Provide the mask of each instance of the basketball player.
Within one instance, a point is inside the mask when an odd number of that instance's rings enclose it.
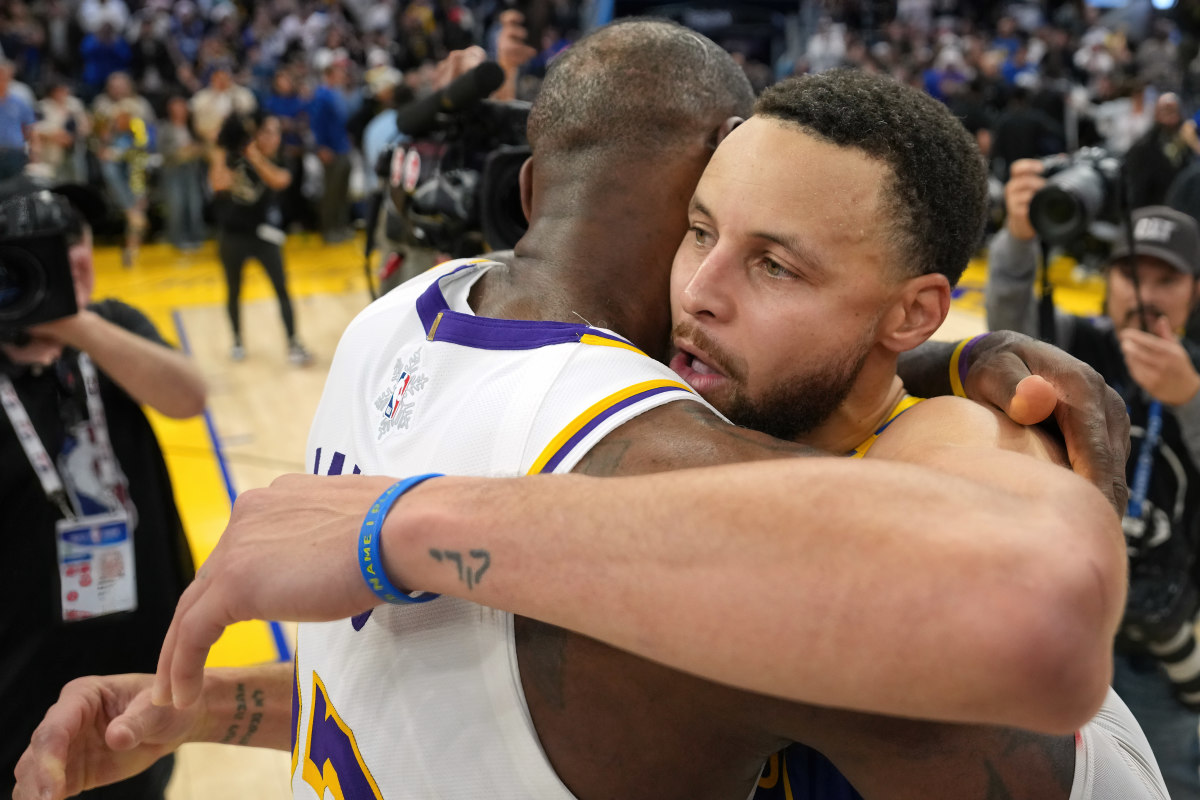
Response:
[[[574,581],[583,592],[552,610],[534,587],[530,604],[562,623],[601,600],[584,588],[599,579],[621,601],[608,629],[589,632],[667,662],[690,662],[699,630],[730,632],[733,655],[691,668],[724,679],[756,659],[772,694],[956,720],[1015,723],[1060,730],[1073,727],[1099,704],[1107,671],[1095,654],[1105,652],[1120,608],[1121,554],[1101,496],[1065,471],[1032,471],[1033,485],[993,492],[975,475],[939,475],[928,471],[807,459],[604,485],[640,498],[639,510],[676,515],[687,549],[674,570],[617,557],[625,545],[652,545],[622,525],[593,537],[598,573],[573,567],[538,578],[547,587]],[[463,796],[747,796],[769,755],[794,738],[820,745],[876,796],[969,796],[977,778],[998,772],[1009,788],[1033,793],[1059,776],[1049,758],[1024,759],[1043,745],[997,728],[932,728],[918,737],[897,736],[896,722],[801,705],[717,686],[544,625],[446,598],[414,607],[387,607],[301,633],[296,730],[277,712],[290,680],[248,684],[249,671],[212,673],[201,704],[193,704],[186,680],[177,681],[180,710],[150,707],[147,681],[135,676],[73,687],[26,762],[28,791],[56,779],[69,790],[131,767],[148,752],[193,737],[283,743],[295,732],[293,787],[297,796]],[[512,321],[534,315],[533,292],[544,286],[545,319],[612,314],[604,322],[648,348],[663,329],[628,309],[593,300],[614,284],[634,297],[659,298],[665,289],[640,272],[592,274],[594,261],[575,260],[554,233],[557,186],[585,206],[582,186],[618,201],[615,220],[593,211],[588,220],[607,238],[631,203],[661,209],[680,196],[671,175],[710,141],[683,137],[663,153],[629,130],[620,152],[635,175],[654,152],[661,180],[634,198],[615,191],[607,134],[591,145],[553,129],[558,120],[593,129],[592,120],[547,112],[529,131],[541,153],[574,153],[594,174],[580,175],[553,161],[533,164],[531,236],[508,266],[486,262],[451,265],[389,295],[357,319],[339,349],[309,447],[317,473],[419,470],[417,438],[440,451],[454,472],[485,473],[578,468],[610,431],[657,431],[658,447],[628,443],[639,470],[719,462],[729,449],[744,457],[780,457],[779,448],[753,453],[760,438],[724,427],[673,377],[604,330],[568,323]],[[611,27],[557,67],[567,77],[588,55],[637,63],[661,80],[664,62],[697,76],[722,60],[697,36],[644,25]],[[306,583],[306,559],[329,540],[318,535],[256,567],[254,594],[294,587],[288,616],[309,619],[367,609],[358,579]],[[952,634],[931,652],[897,660],[901,627],[927,610],[934,578],[957,606]],[[520,594],[485,549],[426,548],[418,553],[485,593],[498,583]],[[195,657],[197,642],[213,632],[201,586],[164,654]],[[863,504],[819,502],[864,481],[894,503],[895,517]],[[573,260],[589,295],[545,278],[527,259],[540,253],[569,270]],[[763,566],[761,587],[721,579],[722,569],[753,553]],[[257,723],[230,714],[237,684],[245,695],[265,691]],[[871,542],[886,569],[854,570],[842,549]],[[429,416],[418,405],[424,396],[468,399],[458,413]],[[534,524],[596,531],[596,510]],[[663,591],[691,599],[662,614],[638,600]],[[71,715],[91,720],[71,759],[64,752]],[[848,618],[865,623],[849,649],[813,646],[839,638]],[[813,529],[782,540],[777,522],[807,516]],[[504,501],[490,510],[503,532],[515,507]],[[999,612],[1006,626],[1003,637],[975,623]],[[733,489],[746,531],[714,499],[729,500]],[[552,388],[544,404],[507,401],[512,390],[537,396]],[[412,500],[456,489],[449,479],[413,493]],[[101,752],[102,723],[130,708],[106,733],[115,752]],[[473,484],[455,511],[468,514],[483,488]],[[887,559],[911,551],[909,542],[934,547],[920,559]],[[81,708],[83,694],[105,698],[107,711]],[[322,555],[325,577],[352,562]],[[646,246],[653,237],[617,239],[613,246]],[[921,514],[937,503],[948,509],[949,520]],[[878,578],[879,595],[852,590]],[[554,561],[554,538],[535,557]],[[448,447],[453,440],[486,443],[486,448]],[[419,536],[441,533],[434,515]],[[570,511],[581,498],[568,492],[561,507]],[[646,121],[660,142],[665,126]],[[643,413],[622,426],[629,406]],[[646,506],[648,490],[663,506]],[[779,621],[771,607],[792,610]]]

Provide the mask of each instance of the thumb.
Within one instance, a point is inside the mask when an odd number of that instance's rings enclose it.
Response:
[[[169,707],[156,707],[149,702],[149,691],[142,691],[124,711],[110,722],[105,733],[106,744],[115,751],[125,751],[133,749],[141,745],[152,730],[161,726],[164,721],[163,716],[174,711]]]
[[[1008,416],[1015,422],[1022,425],[1032,425],[1043,421],[1053,413],[1058,401],[1057,395],[1053,386],[1039,375],[1030,375],[1019,382],[1007,409]]]

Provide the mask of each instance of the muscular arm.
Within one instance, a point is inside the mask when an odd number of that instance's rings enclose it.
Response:
[[[1052,735],[993,725],[958,725],[879,716],[763,699],[750,705],[750,713],[774,726],[774,731],[813,746],[830,758],[865,798],[895,800],[941,796],[1066,798],[1071,794],[1077,751],[1074,735]],[[998,412],[955,398],[937,398],[918,405],[897,419],[870,450],[867,458],[905,461],[930,466],[944,474],[970,477],[1028,498],[1035,483],[1064,471],[1065,457],[1060,444],[1039,430],[1017,426]],[[1110,772],[1103,775],[1104,785],[1125,786],[1125,777]],[[1113,553],[1123,547],[1118,528],[1110,525]],[[1003,620],[1004,612],[999,607],[989,617]],[[947,609],[960,598],[944,597]],[[991,619],[980,618],[978,625],[990,625]],[[1158,797],[1143,785],[1146,797]]]
[[[990,487],[978,479],[917,467],[829,458],[776,460],[784,452],[759,450],[770,462],[598,482],[577,476],[498,481],[447,479],[424,484],[393,511],[384,528],[384,552],[389,574],[402,584],[453,594],[581,632],[655,660],[711,679],[790,699],[863,710],[957,721],[986,721],[1060,731],[1079,725],[1099,705],[1107,685],[1111,638],[1123,597],[1124,554],[1112,548],[1116,520],[1100,494],[1064,469],[1015,486]],[[677,453],[650,452],[616,432],[582,469],[610,473],[615,465],[665,469],[680,466]],[[989,471],[1013,466],[1000,456],[973,452]],[[716,464],[718,448],[693,450],[694,463]],[[431,553],[459,553],[474,576]],[[933,617],[938,625],[912,624]]]

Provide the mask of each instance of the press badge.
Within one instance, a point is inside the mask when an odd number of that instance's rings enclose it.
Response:
[[[137,606],[134,553],[128,514],[116,512],[74,519],[62,519],[56,525],[56,539],[61,590],[62,619],[68,622],[135,610]]]

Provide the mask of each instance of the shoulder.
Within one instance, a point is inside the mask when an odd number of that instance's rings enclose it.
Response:
[[[954,396],[944,396],[924,400],[900,415],[884,431],[868,453],[868,457],[903,460],[906,453],[916,450],[940,447],[985,448],[1026,454],[1043,460],[1062,464],[1066,463],[1062,445],[1040,427],[1019,426],[998,409]]]

